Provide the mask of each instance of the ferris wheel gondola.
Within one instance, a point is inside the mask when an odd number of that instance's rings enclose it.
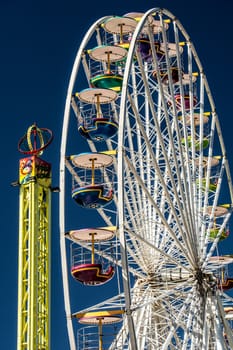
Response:
[[[75,167],[78,167],[81,171],[81,175],[78,170],[73,172],[73,176],[72,197],[80,206],[91,209],[92,208],[98,208],[106,205],[110,203],[113,199],[113,189],[111,183],[108,182],[109,178],[106,173],[109,171],[106,168],[112,164],[113,160],[111,155],[100,153],[86,153],[73,156],[71,156],[70,159]]]
[[[68,89],[64,118],[61,147],[60,180],[61,193],[60,210],[61,248],[64,292],[67,317],[67,324],[71,350],[76,349],[74,328],[80,337],[78,350],[84,349],[85,330],[80,331],[76,315],[93,315],[84,317],[84,328],[99,322],[98,312],[106,313],[122,309],[121,322],[108,345],[109,349],[135,350],[164,349],[233,349],[233,337],[224,310],[224,305],[228,303],[227,291],[231,287],[232,277],[219,278],[223,265],[223,260],[218,258],[222,240],[228,238],[233,199],[233,191],[229,166],[219,120],[207,80],[196,51],[187,33],[175,16],[165,9],[154,8],[143,14],[134,12],[121,16],[109,16],[101,18],[90,27],[82,41],[75,60]],[[65,183],[66,173],[71,174],[73,187],[72,196],[82,208],[95,210],[103,225],[117,227],[115,246],[120,255],[116,260],[117,269],[115,273],[119,282],[115,288],[115,296],[83,310],[73,311],[70,306],[65,232],[69,220],[65,208],[68,198]],[[101,97],[116,93],[109,103],[111,111],[117,111],[117,127],[114,133],[102,135],[100,143],[92,134],[92,127],[81,130],[87,134],[87,145],[90,151],[76,156],[66,156],[74,153],[71,141],[67,147],[71,113],[79,120],[86,118],[79,102],[93,104],[89,117],[94,118],[102,112]],[[93,240],[91,246],[86,244],[85,249],[103,256],[103,249],[94,250]],[[95,339],[100,350],[103,342],[100,337]],[[105,259],[112,263],[112,255],[106,252]],[[109,152],[114,152],[111,162],[107,164]],[[82,91],[76,96],[80,101],[74,100],[75,90]],[[229,259],[224,259],[224,267],[233,261]],[[101,91],[100,99],[96,96],[96,91]],[[73,270],[79,272],[79,262]],[[78,77],[86,76],[86,82]],[[95,264],[94,258],[89,264]],[[109,165],[112,169],[107,173]]]
[[[117,109],[114,102],[117,97],[117,93],[110,89],[87,88],[74,95],[79,99],[80,103],[78,107],[78,129],[81,135],[88,139],[95,141],[102,141],[110,138],[115,135],[118,129],[118,120]],[[76,103],[73,101],[74,105]]]
[[[102,255],[106,255],[109,251],[110,247],[106,245],[106,241],[112,240],[114,233],[112,229],[102,228],[86,228],[88,229],[73,230],[69,231],[67,235],[74,243],[72,247],[72,260],[71,273],[74,278],[78,281],[85,285],[94,286],[103,284],[109,281],[113,277],[115,272],[113,263],[109,264],[107,260],[102,257],[96,261],[96,256],[95,247],[98,243],[98,248]],[[77,242],[79,246],[77,248]]]

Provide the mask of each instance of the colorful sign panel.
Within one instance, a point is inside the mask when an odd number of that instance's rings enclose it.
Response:
[[[37,181],[41,184],[45,186],[50,186],[51,182],[51,165],[43,160],[39,158],[36,156],[33,156],[21,159],[20,158],[19,173],[19,183],[21,184],[25,184],[32,181]]]

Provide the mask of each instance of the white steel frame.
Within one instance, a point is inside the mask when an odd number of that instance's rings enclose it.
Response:
[[[121,330],[126,335],[114,349],[207,349],[233,349],[233,340],[231,330],[225,318],[222,304],[229,299],[217,286],[217,278],[223,265],[210,265],[209,258],[216,254],[221,234],[227,229],[232,210],[227,211],[223,218],[215,220],[214,213],[216,207],[226,200],[231,209],[233,196],[231,177],[219,121],[213,99],[201,64],[195,49],[187,33],[179,21],[167,10],[155,8],[146,12],[142,17],[133,34],[124,69],[123,87],[120,96],[120,108],[118,138],[106,142],[106,148],[117,148],[117,159],[115,164],[117,177],[117,193],[115,201],[121,259],[118,263],[122,272],[123,293],[115,298],[89,308],[88,310],[124,306],[125,314]],[[78,50],[71,75],[66,100],[61,145],[60,176],[60,243],[65,306],[68,332],[71,350],[76,350],[75,339],[71,315],[76,316],[71,310],[67,271],[68,271],[65,238],[66,224],[64,215],[66,198],[65,183],[66,168],[72,173],[73,169],[66,159],[66,150],[72,97],[81,62],[89,79],[88,65],[83,57],[83,53],[96,32],[97,45],[103,44],[100,33],[102,24],[110,17],[103,17],[94,23],[87,32]],[[160,72],[160,65],[154,45],[153,31],[149,24],[152,16],[161,23],[161,36],[164,46],[168,83],[164,84],[159,73],[156,79],[152,79],[153,71]],[[152,63],[144,62],[136,49],[139,35],[144,31],[145,25],[149,28],[147,32],[152,47]],[[178,81],[175,86],[171,75],[172,61],[170,56],[167,29],[164,23],[169,23],[169,29],[174,42],[176,62],[178,69]],[[219,163],[215,174],[217,181],[215,191],[210,191],[210,185],[213,175],[212,161],[217,154]],[[205,136],[204,115],[210,111],[208,139],[208,150],[204,150],[203,143]],[[107,210],[99,209],[99,213],[107,225],[116,225],[108,217]],[[186,109],[185,100],[187,86],[189,102],[192,106],[196,95],[198,99],[197,107]],[[219,231],[214,240],[210,241],[210,235],[215,224]],[[198,131],[194,121],[194,113],[199,113],[200,121]],[[89,141],[90,151],[97,151],[98,146]],[[176,96],[178,90],[182,106],[177,107]],[[181,83],[185,72],[188,83],[186,87]],[[197,76],[197,84],[192,83]],[[223,330],[227,337],[227,342],[223,335]],[[187,115],[191,120],[187,123]],[[130,346],[127,339],[129,334]]]

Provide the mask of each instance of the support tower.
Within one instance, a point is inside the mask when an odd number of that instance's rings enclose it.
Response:
[[[50,215],[51,179],[51,165],[43,160],[39,157],[52,140],[52,132],[44,128],[39,128],[34,124],[28,128],[27,132],[20,140],[18,146],[18,150],[28,157],[20,159],[19,166],[19,181],[20,191],[19,214],[19,250],[18,273],[18,327],[17,350],[50,350],[50,314],[49,310],[50,304]]]

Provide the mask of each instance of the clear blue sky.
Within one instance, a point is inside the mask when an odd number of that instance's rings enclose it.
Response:
[[[233,3],[229,0],[199,0],[188,2],[184,0],[165,1],[127,1],[123,0],[115,1],[103,0],[95,5],[84,1],[45,1],[35,2],[27,1],[2,1],[0,7],[0,71],[1,155],[3,165],[1,179],[1,230],[2,240],[0,246],[1,276],[0,298],[1,304],[1,349],[16,350],[17,326],[18,223],[18,188],[11,187],[10,183],[18,178],[18,162],[21,156],[17,149],[17,143],[29,126],[36,122],[38,126],[50,128],[54,134],[54,141],[42,158],[52,163],[54,187],[59,183],[59,160],[60,142],[66,94],[69,79],[76,53],[83,36],[93,22],[104,15],[122,15],[128,12],[144,12],[155,7],[164,7],[177,16],[189,34],[195,46],[207,76],[217,109],[221,124],[227,151],[233,174],[233,156],[232,133],[233,121],[232,106],[233,94],[232,83],[233,79],[232,60],[232,23]],[[51,350],[69,350],[65,321],[60,260],[58,216],[58,194],[52,194],[52,253]],[[232,233],[224,245],[228,254],[233,253],[233,228],[231,228]],[[79,298],[81,310],[85,291],[77,286],[77,294],[73,293],[72,298]]]

